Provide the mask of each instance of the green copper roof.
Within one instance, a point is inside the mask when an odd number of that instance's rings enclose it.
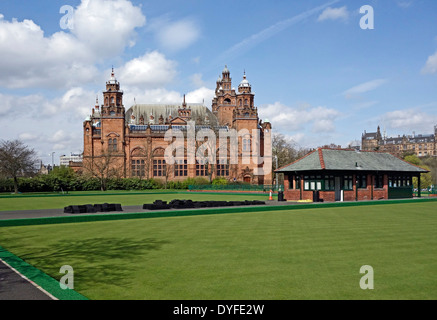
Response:
[[[423,173],[428,171],[408,163],[389,153],[375,152],[361,152],[353,150],[318,149],[304,157],[293,163],[277,170],[277,172],[304,171],[332,170],[347,171],[377,171],[400,172]]]

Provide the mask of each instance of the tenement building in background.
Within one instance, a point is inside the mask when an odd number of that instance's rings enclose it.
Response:
[[[417,134],[413,132],[413,134],[394,137],[387,137],[385,133],[381,134],[379,125],[376,132],[364,132],[362,136],[362,150],[366,151],[378,151],[389,152],[401,157],[407,153],[415,154],[419,157],[433,156],[437,156],[437,147],[436,143],[437,131],[437,125],[435,125],[433,134]]]
[[[154,178],[162,180],[184,180],[188,178],[202,177],[211,180],[217,177],[223,177],[230,181],[242,181],[254,184],[272,184],[272,169],[262,171],[263,163],[255,161],[247,161],[247,155],[271,161],[271,145],[267,139],[271,134],[271,124],[267,121],[263,122],[258,116],[258,111],[254,101],[254,94],[245,74],[236,91],[233,87],[229,71],[226,66],[216,84],[215,96],[212,101],[211,110],[203,104],[190,103],[184,100],[174,104],[135,104],[126,110],[123,104],[123,93],[112,69],[111,78],[106,82],[106,89],[103,93],[103,104],[99,106],[98,99],[91,115],[83,123],[84,150],[83,155],[83,170],[100,174],[123,177]],[[166,159],[168,149],[177,138],[176,134],[168,139],[169,130],[180,132],[184,140],[183,146],[177,146],[183,149],[170,153],[174,160],[170,164]],[[194,162],[189,155],[191,148],[189,133],[192,128],[196,137],[195,148],[203,147],[202,152],[207,158],[196,157]],[[216,134],[214,138],[210,136],[199,140],[198,135],[201,129],[207,129]],[[230,138],[226,136],[226,132],[238,132],[237,143],[232,145]],[[219,139],[221,132],[226,138],[225,143]],[[230,152],[235,145],[239,146],[235,153]],[[212,158],[212,151],[217,155]],[[212,145],[217,146],[213,151]]]

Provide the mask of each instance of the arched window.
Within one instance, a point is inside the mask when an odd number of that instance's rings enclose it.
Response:
[[[166,162],[164,157],[165,151],[163,148],[157,148],[153,153],[153,176],[156,177],[166,177],[168,173],[167,170]]]
[[[115,138],[113,139],[109,139],[108,142],[108,151],[111,152],[117,152],[117,139]]]
[[[148,170],[148,166],[145,165],[148,164],[146,157],[147,157],[146,150],[140,147],[136,147],[131,153],[131,176],[133,177],[137,177],[141,178],[148,177],[148,172],[145,171]]]
[[[232,101],[228,98],[224,100],[225,105],[226,104],[230,104],[231,102]]]
[[[242,144],[242,151],[245,152],[250,152],[250,145],[251,143],[250,138],[245,137],[244,139],[243,137]]]

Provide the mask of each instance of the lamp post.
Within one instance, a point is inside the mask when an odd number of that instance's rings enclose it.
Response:
[[[278,184],[279,186],[278,177],[278,173],[276,172],[275,177],[276,175],[276,189],[278,192]],[[276,171],[278,169],[278,158],[276,154],[274,157],[275,159],[276,165],[275,169],[276,167]]]

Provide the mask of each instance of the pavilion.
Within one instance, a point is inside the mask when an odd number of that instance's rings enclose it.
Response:
[[[348,149],[338,149],[318,148],[298,160],[275,171],[284,174],[284,199],[290,201],[307,200],[331,202],[338,201],[352,201],[369,200],[413,198],[413,177],[418,177],[420,186],[420,174],[429,171],[409,163],[389,153],[372,151],[360,151]],[[420,187],[418,196],[420,197]]]

